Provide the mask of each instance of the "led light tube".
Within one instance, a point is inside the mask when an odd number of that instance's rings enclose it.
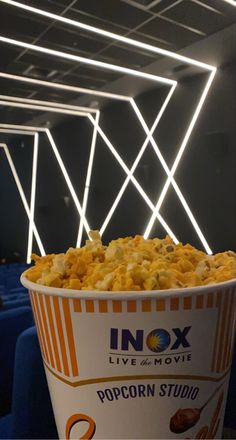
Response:
[[[85,215],[86,211],[89,193],[90,188],[90,184],[94,159],[95,150],[97,135],[97,129],[99,121],[100,116],[100,112],[98,111],[95,118],[95,123],[93,131],[92,141],[91,146],[89,160],[88,164],[87,173],[83,198],[82,207],[83,215]],[[77,242],[76,246],[79,247],[81,246],[82,235],[83,229],[83,224],[81,220],[80,221],[78,235]]]
[[[9,129],[12,131],[20,129],[25,132],[29,131],[34,130],[33,135],[34,133],[35,132],[45,132],[46,128],[42,127],[28,126],[22,125],[24,126],[17,124],[8,124],[0,123],[0,128],[3,129]],[[4,132],[6,132],[5,130]]]
[[[51,134],[49,129],[44,130],[46,133],[54,153],[60,167],[63,174],[68,187],[78,212],[83,222],[86,231],[89,236],[89,234],[90,228],[86,219],[79,201],[73,186],[61,157],[58,150],[54,140]]]
[[[10,107],[24,108],[37,110],[41,110],[51,112],[60,113],[64,114],[80,116],[84,117],[87,116],[87,113],[79,111],[75,111],[47,106],[35,105],[14,102],[2,100],[0,100],[0,105],[6,105]]]
[[[37,132],[35,132],[13,129],[15,130],[5,128],[0,130],[1,133],[29,135],[34,137],[33,156],[32,170],[31,189],[31,196],[30,215],[29,226],[28,237],[27,256],[26,260],[28,264],[31,262],[32,247],[33,241],[33,235],[34,213],[35,201],[36,181],[37,167],[38,147],[38,143],[39,137]],[[18,191],[19,189],[17,185]],[[18,127],[22,128],[21,126]],[[1,128],[1,123],[0,126]]]
[[[22,187],[17,173],[13,162],[7,146],[6,144],[0,144],[0,145],[4,150],[14,178],[16,184],[22,201],[24,207],[30,223],[31,220],[31,216],[29,207]],[[41,253],[41,255],[45,255],[45,252],[40,238],[35,224],[33,221],[32,226],[37,243]]]
[[[38,151],[38,147],[39,137],[38,133],[35,133],[34,137],[33,156],[32,169],[31,190],[30,212],[29,227],[28,237],[27,258],[27,263],[31,263],[31,258],[33,242],[33,229],[34,219],[35,203],[36,187],[37,169]]]
[[[33,131],[17,130],[13,129],[8,129],[0,128],[0,133],[15,134],[21,134],[25,135],[34,136],[35,134],[35,132]],[[1,127],[1,123],[0,125]]]
[[[236,1],[234,0],[221,0],[224,1],[229,4],[235,7],[236,7]]]
[[[124,101],[129,101],[130,97],[124,95],[116,94],[108,92],[98,91],[86,88],[79,87],[66,84],[61,84],[59,83],[46,81],[33,78],[20,76],[6,73],[4,72],[0,72],[0,78],[3,78],[21,82],[24,82],[32,84],[41,85],[45,87],[55,88],[61,90],[69,91],[70,92],[83,93],[101,97],[104,98],[119,100]]]
[[[95,109],[88,107],[77,106],[61,103],[44,100],[39,100],[24,98],[19,97],[15,96],[4,95],[0,95],[0,100],[7,100],[15,102],[26,103],[40,105],[45,105],[49,106],[53,108],[59,108],[77,111],[96,113],[97,109]]]

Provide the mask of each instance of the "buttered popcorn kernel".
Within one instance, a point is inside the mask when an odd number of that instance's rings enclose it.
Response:
[[[131,291],[154,290],[189,287],[212,284],[236,278],[236,254],[231,251],[220,253],[210,256],[188,244],[184,245],[180,243],[175,245],[169,236],[163,239],[156,238],[152,239],[145,239],[141,236],[119,238],[110,242],[108,246],[103,245],[98,231],[90,231],[91,240],[87,240],[85,246],[81,248],[69,248],[65,254],[53,254],[42,257],[33,254],[32,258],[35,262],[35,266],[29,269],[26,274],[26,278],[33,282],[47,286],[80,290],[119,291]]]

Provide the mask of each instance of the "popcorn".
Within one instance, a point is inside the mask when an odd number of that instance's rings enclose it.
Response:
[[[236,255],[233,251],[229,251],[210,256],[188,244],[184,245],[180,243],[175,245],[169,236],[163,238],[145,239],[141,236],[119,238],[110,242],[108,246],[103,245],[98,231],[90,231],[89,236],[91,240],[87,240],[85,246],[81,248],[69,248],[65,254],[52,254],[41,258],[34,254],[32,258],[35,262],[35,266],[26,271],[26,278],[33,282],[47,286],[81,290],[116,291],[130,291],[159,290],[207,285],[229,280],[236,277]]]

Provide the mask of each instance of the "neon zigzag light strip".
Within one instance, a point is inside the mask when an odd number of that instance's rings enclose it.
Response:
[[[148,197],[145,192],[134,177],[130,172],[128,168],[113,146],[108,139],[105,134],[91,115],[87,114],[91,122],[97,130],[100,135],[125,172],[129,175],[132,181],[141,195],[152,211],[154,211],[155,207],[152,203]],[[59,153],[56,146],[52,136],[48,129],[44,129],[40,126],[40,131],[45,131],[48,137],[50,143],[55,153],[60,166],[63,171],[63,165],[62,161],[60,157],[58,158]],[[178,241],[174,234],[168,226],[160,214],[158,212],[157,217],[167,232],[173,239],[177,244]],[[0,127],[6,127],[10,128],[15,129],[19,128],[27,130],[36,130],[39,128],[30,126],[26,127],[23,127],[15,125],[4,124],[0,124]],[[86,182],[89,182],[91,175],[91,160],[90,158]],[[13,106],[13,105],[17,107],[18,103],[14,103],[10,101],[3,105]],[[30,108],[33,107],[29,104],[24,104],[25,107],[29,106]],[[69,177],[67,173],[67,182],[68,182]],[[87,202],[85,193],[84,200]],[[19,102],[19,107],[23,106]],[[65,179],[66,176],[63,172]],[[73,192],[71,192],[71,193],[73,197]],[[88,229],[86,229],[86,230],[88,234]]]
[[[89,158],[87,172],[84,191],[82,206],[83,215],[85,216],[86,215],[86,211],[89,193],[90,185],[91,178],[95,152],[96,143],[97,135],[97,130],[99,122],[100,115],[100,111],[98,111],[95,118],[95,122],[91,146]],[[83,224],[80,218],[80,221],[77,240],[76,246],[79,247],[81,246],[82,237],[83,229]]]
[[[34,211],[35,203],[36,181],[37,168],[38,146],[38,132],[44,132],[46,131],[46,129],[39,127],[30,128],[38,131],[37,132],[29,131],[25,128],[17,125],[4,124],[0,124],[0,133],[20,134],[34,136],[34,144],[33,161],[32,172],[31,195],[31,199],[30,210],[29,208],[18,176],[12,160],[8,149],[4,144],[2,145],[6,154],[14,177],[16,182],[17,186],[19,192],[29,220],[28,246],[27,249],[27,263],[30,263],[31,259],[33,238],[33,230],[35,231],[35,235],[36,239],[41,255],[46,255],[40,238],[35,225],[34,224]],[[82,211],[85,212],[86,210],[86,205],[87,201],[85,196],[82,207]],[[94,148],[94,142],[96,129],[93,129],[93,135],[91,149]],[[83,228],[82,215],[80,218],[80,223]],[[88,186],[90,181],[88,176],[87,178]],[[99,114],[99,110],[96,116],[96,121]]]
[[[6,153],[21,197],[27,214],[29,219],[29,233],[27,257],[27,261],[30,261],[29,257],[32,252],[32,231],[34,231],[35,235],[41,254],[45,255],[43,247],[37,231],[33,225],[33,220],[35,199],[36,177],[36,153],[34,150],[33,163],[33,169],[31,191],[31,207],[30,211],[20,183],[13,163],[10,156],[10,152]],[[49,130],[41,127],[31,127],[29,133],[32,135],[37,134],[37,142],[36,149],[38,149],[38,132],[46,132],[49,141],[57,160],[77,209],[80,216],[80,220],[85,228],[86,232],[89,232],[90,228],[83,212],[85,208],[83,209],[80,204],[70,179],[59,153],[53,138]],[[9,124],[0,124],[0,133],[27,134],[27,128],[17,125],[14,126]],[[33,106],[29,104],[24,104],[7,101],[0,101],[4,105],[19,107],[29,108],[38,109],[42,109],[42,106]],[[51,108],[46,106],[43,110],[51,111],[58,111],[64,115],[65,109],[58,108],[49,109]],[[71,114],[87,117],[85,113],[79,112],[74,110],[69,113]],[[94,134],[95,128],[92,134],[94,138]],[[96,112],[100,112],[96,110]]]
[[[203,243],[203,244],[208,252],[209,247],[194,218],[183,196],[175,183],[175,189],[178,188],[177,195],[179,196],[181,203],[187,207],[186,211],[195,229]],[[114,213],[114,209],[117,205],[130,179],[128,176],[121,190],[112,206],[104,223],[101,229],[101,233],[103,233],[113,213]],[[132,98],[128,98],[145,131],[147,133],[148,129],[142,116]],[[155,152],[160,160],[163,166],[163,162],[165,171],[169,169],[168,168],[155,142],[151,137]],[[178,83],[174,83],[165,101],[163,106],[160,111],[160,116],[162,116],[164,110],[177,84]],[[9,79],[13,79],[17,80],[19,78],[23,81],[27,82],[32,80],[32,79],[10,75],[11,74],[0,73],[0,77],[6,77]],[[139,159],[138,161],[135,161],[135,169],[150,139],[148,135],[144,147],[141,148],[142,154],[138,155]],[[81,232],[79,234],[77,244],[79,247],[81,238]],[[153,128],[156,128],[160,119],[158,116],[155,124]],[[176,237],[170,233],[170,229],[168,227],[167,231],[172,237],[176,241]],[[21,102],[29,102],[31,101],[20,97]],[[43,102],[49,105],[53,104],[55,107],[55,103],[45,101]],[[69,106],[62,105],[63,107],[74,108],[76,106]],[[42,101],[38,101],[32,100],[38,104]],[[15,97],[10,97],[10,100],[18,98]],[[45,84],[49,86],[51,84],[48,82]],[[166,229],[165,225],[167,224],[161,222]],[[60,88],[64,87],[60,83]],[[4,96],[4,98],[8,99],[8,96]],[[86,108],[81,108],[82,110],[86,110]],[[42,85],[43,81],[39,81]],[[66,85],[66,88],[71,87]],[[72,87],[74,92],[75,87]],[[80,231],[81,231],[81,223],[80,225]],[[35,82],[39,80],[33,80]],[[157,218],[159,217],[157,214]],[[153,212],[153,205],[152,210]]]
[[[150,200],[147,195],[132,174],[130,173],[128,168],[104,133],[101,128],[97,126],[96,121],[92,118],[90,114],[83,114],[88,116],[94,127],[99,133],[106,144],[121,166],[133,183],[152,211],[154,211],[155,207]],[[10,97],[9,101],[0,101],[0,105],[1,104],[18,107],[22,107],[22,106],[36,109],[38,105],[34,106],[30,105],[31,100],[24,98],[20,98],[21,103],[12,102],[12,97]],[[173,239],[175,243],[179,243],[178,242],[177,238],[159,213],[157,213],[157,217],[160,222],[166,231]],[[91,164],[91,160],[88,168],[87,177],[86,181],[90,180],[91,176],[90,172]],[[85,186],[84,201],[87,205],[88,190]],[[49,138],[51,145],[55,144],[51,136],[50,132],[46,131]],[[170,98],[172,93],[169,93],[167,99],[164,104],[165,107]],[[81,233],[79,229],[78,239],[78,245],[80,244],[79,240],[81,240]],[[164,106],[160,111],[160,118],[164,111]],[[175,83],[172,87],[172,92],[174,91]],[[73,110],[73,115],[78,113],[74,110]],[[8,96],[4,96],[4,98],[8,99]],[[57,109],[59,111],[63,112],[63,110]],[[48,102],[49,106],[52,103]],[[37,100],[38,104],[41,102]],[[24,104],[21,104],[23,100]],[[74,109],[76,108],[77,107],[73,106]],[[44,105],[46,102],[44,100]],[[42,108],[40,104],[39,107]],[[71,105],[67,107],[72,107]],[[92,150],[91,153],[93,155]]]
[[[148,205],[153,211],[153,205],[137,181],[134,180],[133,175],[134,174],[127,173],[127,168],[123,161],[118,157],[118,161],[128,176],[122,188],[111,209],[106,220],[101,229],[101,233],[103,233],[108,222],[111,216],[127,185],[130,179],[130,178]],[[164,109],[168,102],[173,92],[176,85],[174,85],[169,93],[165,102],[154,124],[153,130],[156,127],[163,113]],[[166,230],[172,237],[175,242],[177,242],[177,240],[173,233],[168,226],[161,217],[160,218],[157,212],[157,218],[158,216],[161,223]],[[101,134],[103,139],[107,145],[112,151],[117,159],[116,153],[114,154],[114,148],[104,134],[99,128],[99,134]],[[142,154],[138,156],[138,161],[135,161],[135,167],[133,167],[132,173],[133,173],[137,165],[139,160],[140,160],[145,148],[148,144],[149,136],[147,136],[147,140],[141,150]],[[81,237],[81,224],[80,227],[80,231],[78,241],[78,245],[80,245]],[[192,216],[193,220],[197,226],[196,226],[201,233],[200,229],[197,224],[193,216]],[[26,102],[30,102],[30,100],[24,99],[20,100]],[[90,117],[91,122],[94,124],[95,121]],[[132,105],[137,106],[132,99]],[[148,132],[148,128],[144,125],[146,132]],[[206,243],[204,236],[202,241]],[[192,215],[188,205],[187,207],[190,211],[190,215]],[[141,124],[145,124],[144,120]],[[175,184],[177,188],[178,190],[177,184]],[[39,103],[41,101],[36,101]],[[138,110],[136,106],[136,111]],[[157,150],[159,148],[156,146]],[[164,161],[165,166],[167,166]],[[88,194],[88,189],[86,191]],[[182,198],[183,197],[179,191]]]
[[[176,171],[181,159],[194,126],[199,115],[202,107],[214,78],[217,70],[213,70],[209,77],[203,93],[196,109],[194,115],[186,133],[183,140],[177,155],[175,159],[170,172],[167,180],[162,190],[159,198],[156,204],[156,208],[151,217],[144,233],[144,237],[147,238],[150,233],[155,220],[155,213],[159,211],[161,207],[168,190],[170,183],[174,184],[172,179]],[[198,235],[204,246],[208,254],[213,254],[209,247],[204,238],[197,224],[195,224],[195,230],[198,231]],[[184,208],[189,210],[190,219],[193,225],[194,219],[191,212],[187,206],[186,201],[182,201]]]
[[[93,167],[91,161],[94,155],[95,143],[90,153],[89,166],[87,174],[84,196],[84,204],[86,209],[89,190],[88,183],[88,178],[90,182],[91,172],[89,168]],[[155,128],[156,128],[158,123],[171,96],[176,86],[176,82],[172,87],[171,90],[166,99],[163,106],[160,111],[156,121]],[[137,185],[134,179],[132,181],[141,194],[144,199],[153,212],[154,208],[154,205],[152,205],[150,200],[139,184]],[[176,237],[166,223],[158,213],[157,217],[167,232],[172,237],[175,242],[179,242]],[[101,233],[103,233],[106,227],[111,216],[114,211],[114,204],[109,212],[102,229]],[[77,246],[80,246],[81,242],[82,232],[82,221],[80,224],[77,242]],[[12,101],[19,99],[16,97],[12,97],[0,95],[0,98],[5,98],[5,101],[1,101],[0,103],[4,103],[6,106],[6,100]],[[20,98],[20,102],[27,103],[23,105],[25,106],[31,104],[31,100],[23,98]],[[148,144],[148,137],[146,143],[145,141],[144,149],[142,149],[142,153],[139,157],[138,161],[136,161],[136,166],[137,166],[140,159],[145,150],[145,149]],[[3,73],[0,73],[0,77],[6,77],[9,79],[18,79],[18,77],[11,78],[11,75]],[[127,168],[121,158],[118,161],[124,170],[127,173]],[[111,146],[113,154],[115,150],[110,142],[107,143],[107,137],[103,138],[110,149]],[[49,105],[53,104],[55,107],[55,104],[48,101],[43,101],[43,103]],[[42,101],[34,100],[32,101],[38,105],[42,103]],[[65,107],[71,108],[75,111],[76,106],[67,106]],[[126,187],[130,179],[129,174],[126,180]],[[89,110],[88,108],[84,108],[78,107],[78,109]],[[95,124],[94,126],[94,130],[98,130]],[[135,110],[140,120],[140,117],[136,109]],[[116,206],[119,200],[116,197]],[[18,106],[18,104],[14,102],[14,106]],[[28,78],[25,78],[25,81],[28,82]],[[91,121],[94,125],[94,121],[92,118]],[[41,85],[44,81],[40,81]],[[128,98],[129,102],[132,98]],[[119,199],[120,201],[121,195],[121,191]],[[62,104],[57,103],[58,106]],[[31,108],[37,108],[33,107],[30,105]],[[62,87],[60,84],[60,88]],[[13,105],[12,103],[9,105]]]
[[[41,85],[45,87],[54,88],[61,90],[64,90],[70,92],[75,92],[94,95],[94,96],[98,96],[107,98],[112,99],[124,101],[129,101],[130,97],[123,95],[106,92],[102,91],[98,91],[87,88],[77,87],[79,86],[73,86],[63,83],[64,84],[53,82],[51,82],[43,80],[15,75],[3,72],[0,72],[0,78],[2,78],[19,81],[20,82],[26,82],[32,84]]]
[[[29,208],[25,194],[12,159],[8,148],[5,143],[1,143],[0,145],[3,149],[5,153],[12,173],[18,190],[25,210],[29,220],[28,244],[27,251],[27,263],[30,263],[31,259],[30,257],[32,252],[32,243],[33,231],[35,236],[41,255],[45,255],[45,251],[35,224],[34,221],[35,192],[36,186],[36,171],[37,167],[38,145],[38,133],[29,133],[34,136],[33,162],[32,173],[31,195],[31,199],[30,208]],[[10,130],[7,131],[10,132]]]
[[[20,182],[19,178],[12,160],[9,162],[10,153],[8,147],[3,147],[8,159],[9,164],[14,178],[27,215],[29,215],[28,245],[27,248],[27,263],[30,263],[31,259],[33,239],[33,230],[37,231],[36,225],[34,223],[34,213],[35,203],[36,183],[37,167],[38,149],[38,143],[39,137],[38,133],[34,132],[27,132],[20,130],[12,130],[0,129],[0,133],[4,133],[19,134],[29,135],[34,137],[33,154],[32,168],[31,189],[31,196],[30,209],[28,206],[25,195],[23,191],[22,186],[19,182]],[[45,255],[45,251],[40,237],[38,231],[36,234],[36,239],[41,255]],[[8,155],[6,152],[8,149]]]
[[[176,238],[166,223],[159,214],[160,213],[157,213],[157,217],[161,223],[162,225],[166,230],[169,235],[171,235],[174,241],[177,242]],[[142,189],[139,184],[137,185],[136,183],[136,188],[137,188],[144,199],[152,210],[153,212],[153,206],[150,201],[150,200],[146,195]],[[14,106],[25,107],[29,106],[31,108],[37,108],[37,106],[33,106],[28,104],[24,104],[11,102],[8,105]],[[118,160],[120,164],[127,173],[127,167],[124,167],[122,161]],[[105,141],[110,149],[111,145],[112,144],[108,143],[107,142],[107,138],[103,136],[104,141]],[[20,100],[25,102],[29,102],[31,101],[26,99],[22,98]],[[78,113],[75,111],[71,111],[65,110],[70,113],[74,114]],[[131,175],[131,180],[135,183],[134,177],[132,176]],[[0,103],[5,104],[8,102],[4,101],[0,101]],[[94,119],[90,119],[92,123],[94,123]],[[37,104],[41,103],[37,100]],[[52,111],[56,109],[55,108],[50,110]],[[12,98],[10,96],[10,102]],[[40,106],[40,109],[42,109],[42,106]],[[56,111],[62,111],[57,109]],[[113,148],[113,154],[115,150]],[[8,99],[7,95],[5,98]],[[177,84],[173,84],[175,85],[171,87],[173,87]],[[98,132],[101,134],[101,131]],[[69,106],[67,107],[71,107],[73,106]],[[46,101],[43,102],[46,103]]]
[[[158,212],[157,216],[159,220],[168,233],[170,234],[175,242],[177,242],[176,238],[168,226],[163,220],[159,214]],[[140,186],[136,181],[136,186],[139,191],[152,210],[153,212],[153,206],[150,201],[150,200],[146,195]],[[102,136],[104,140],[107,144],[110,149],[112,148],[113,150],[113,155],[115,150],[111,146],[106,137],[107,136]],[[117,160],[126,172],[127,172],[127,168],[124,164],[123,161],[118,158]],[[20,106],[21,107],[22,105],[26,107],[28,105],[26,104],[22,104],[10,102],[8,105],[16,106]],[[135,179],[131,174],[131,179],[135,184]],[[31,105],[28,107],[33,108],[38,107],[36,106],[31,106]],[[94,119],[90,119],[92,123],[94,123]],[[1,101],[2,105],[4,103],[5,105],[5,101]],[[23,99],[25,100],[23,101],[31,101],[29,100]],[[99,129],[99,133],[101,134],[101,132]],[[39,107],[42,108],[42,106]],[[75,113],[77,112],[72,112]],[[117,154],[116,157],[117,159]]]
[[[22,5],[21,3],[8,0],[2,0],[3,2],[41,15],[58,20],[71,25],[72,26],[76,26],[96,33],[101,34],[109,38],[115,39],[119,41],[122,41],[127,44],[144,48],[148,50],[180,60],[189,64],[195,65],[211,71],[216,71],[215,67],[200,62],[180,55],[172,52],[168,51],[134,40],[125,37],[109,32],[72,20],[61,17],[39,9],[31,7],[27,5]],[[106,66],[104,62],[102,67],[113,69],[118,67],[113,65]],[[85,59],[82,61],[91,64],[91,60]],[[186,132],[189,139],[192,129]],[[126,69],[126,73],[131,73],[130,69]],[[125,72],[124,68],[118,68],[122,71]],[[95,62],[96,64],[101,66],[101,63]],[[132,74],[136,74],[138,73],[133,71]],[[201,108],[198,105],[199,113]],[[196,114],[196,112],[193,117],[193,121]],[[80,62],[82,57],[77,57],[80,58]],[[202,107],[204,100],[201,104]],[[39,51],[42,51],[40,47]],[[194,124],[192,124],[193,129]],[[69,54],[66,54],[67,57]],[[203,93],[204,95],[205,88]],[[182,145],[184,145],[184,141]],[[49,52],[52,53],[52,51]],[[186,140],[186,138],[183,139]]]

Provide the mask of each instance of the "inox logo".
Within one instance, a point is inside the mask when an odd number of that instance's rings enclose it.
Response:
[[[168,348],[171,350],[176,350],[180,348],[185,348],[190,347],[187,337],[191,327],[187,326],[182,329],[178,328],[173,328],[168,332],[167,330],[160,328],[154,329],[146,335],[144,334],[144,330],[139,329],[132,333],[129,329],[110,328],[110,349],[114,350],[118,350],[127,351],[131,348],[138,352],[143,351],[144,345],[150,350],[156,353],[162,352]]]

